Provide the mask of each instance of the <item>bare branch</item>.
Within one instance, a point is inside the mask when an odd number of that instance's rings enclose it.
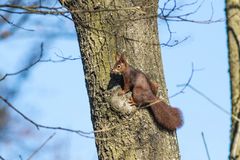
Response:
[[[54,133],[48,137],[43,143],[43,144],[38,147],[27,159],[27,160],[31,160],[33,157],[34,156],[48,143],[56,134],[57,133]]]
[[[2,15],[0,13],[0,18],[1,18],[6,22],[11,25],[17,28],[22,29],[28,31],[33,31],[35,30],[29,29],[27,29],[16,24],[12,22],[11,22],[6,18]]]
[[[36,61],[32,63],[28,66],[16,72],[10,73],[5,74],[1,79],[0,77],[0,81],[2,81],[6,78],[10,76],[14,76],[19,74],[28,70],[34,66],[39,62],[40,62],[41,59],[43,55],[43,43],[41,43],[41,48],[40,55]]]
[[[57,130],[65,131],[75,133],[83,137],[93,139],[102,140],[106,141],[107,140],[114,140],[114,137],[110,138],[96,138],[92,136],[87,136],[90,134],[98,133],[102,132],[106,132],[117,128],[120,126],[122,126],[127,123],[132,119],[136,112],[144,108],[146,108],[154,104],[159,102],[161,100],[157,100],[147,105],[139,107],[126,119],[122,121],[122,122],[117,125],[111,127],[107,127],[100,130],[98,130],[87,132],[80,130],[75,130],[67,128],[59,127],[48,126],[37,123],[28,117],[11,104],[8,100],[1,96],[0,95],[0,99],[4,102],[12,109],[27,121],[31,123],[33,125],[39,130],[40,128],[44,129]]]
[[[196,89],[196,88],[189,84],[189,85],[186,86],[188,87],[198,94],[199,95],[205,99],[209,102],[214,106],[224,113],[230,116],[237,121],[240,122],[240,119],[236,116],[232,114],[227,110],[225,109],[221,106],[215,102],[210,98],[200,91]],[[181,85],[178,86],[185,86],[185,84]]]
[[[170,45],[170,41],[167,43],[161,43],[159,44],[163,47],[173,47],[180,44],[184,42],[190,38],[190,36],[188,36],[183,39],[179,41],[180,40],[176,40],[171,44]]]
[[[115,12],[125,10],[125,11],[130,10],[138,10],[142,7],[140,6],[127,7],[119,8],[100,8],[96,9],[80,10],[67,10],[63,7],[57,7],[37,6],[35,5],[31,6],[11,5],[0,5],[0,10],[6,12],[14,14],[40,14],[44,15],[48,14],[53,15],[64,15],[77,12],[78,13],[88,13],[109,12]],[[139,17],[135,17],[127,20],[137,20],[151,18],[157,18],[157,17],[163,20],[171,21],[175,21],[177,22],[182,20],[185,22],[202,23],[206,23],[206,20],[202,21],[197,21],[184,18],[190,15],[192,15],[198,12],[199,8],[201,8],[202,4],[203,4],[204,0],[202,2],[194,11],[183,14],[180,14],[175,16],[171,16],[172,13],[177,10],[181,10],[183,8],[187,6],[195,5],[197,1],[192,3],[191,3],[178,6],[177,7],[176,0],[174,0],[174,4],[172,8],[170,9],[166,8],[166,5],[172,0],[169,0],[165,3],[163,8],[158,8],[161,10],[160,14],[156,15],[148,15]],[[9,8],[13,8],[22,10],[24,11],[14,11],[6,10]],[[214,21],[207,20],[208,23],[212,23],[219,22],[219,20],[212,20]],[[164,11],[168,11],[165,15]],[[2,8],[7,8],[5,9],[1,9]],[[210,20],[213,17],[211,16]],[[143,7],[146,8],[146,6]],[[212,12],[213,14],[213,9]]]
[[[202,131],[201,133],[204,145],[208,159],[208,160],[212,160],[210,158],[210,156],[207,144],[205,138],[204,133]]]
[[[177,5],[176,4],[176,0],[174,0],[174,6],[170,9],[166,9],[166,6],[169,5],[167,4],[171,2],[171,0],[169,0],[163,4],[165,5],[164,6],[162,10],[162,14],[166,17],[167,17],[176,9]],[[168,13],[166,14],[164,14],[164,11],[168,11]]]
[[[191,3],[181,4],[183,5],[177,5],[177,0],[167,0],[164,4],[163,8],[159,8],[160,13],[156,15],[147,15],[143,14],[140,16],[136,16],[135,14],[131,14],[132,16],[124,18],[126,17],[124,15],[120,16],[119,21],[136,21],[146,19],[158,18],[164,21],[166,24],[169,35],[167,42],[161,44],[157,43],[142,42],[138,40],[135,40],[130,37],[126,37],[121,35],[116,35],[115,33],[101,29],[94,28],[90,26],[88,22],[80,22],[82,27],[90,30],[94,30],[106,33],[112,36],[116,36],[124,39],[146,44],[159,45],[163,46],[172,47],[177,45],[187,40],[190,36],[187,36],[181,40],[174,40],[173,36],[173,32],[170,27],[169,22],[186,22],[204,24],[208,24],[213,23],[225,21],[222,19],[213,20],[213,15],[214,11],[211,3],[211,14],[210,19],[206,20],[193,20],[186,17],[196,14],[199,10],[204,2],[204,0],[200,3],[194,11],[190,11],[186,13],[178,13],[175,11],[180,11],[188,7],[192,7],[197,4],[198,0]],[[133,11],[141,11],[141,8],[146,8],[152,6],[138,6],[126,7],[104,8],[96,8],[85,10],[82,9],[78,10],[65,9],[64,7],[54,7],[42,6],[41,3],[37,5],[22,6],[17,4],[6,5],[0,5],[0,10],[13,14],[42,14],[59,15],[63,16],[72,20],[69,16],[70,13],[95,13],[104,12]],[[8,10],[13,7],[16,10]]]
[[[70,13],[67,11],[61,11],[65,8],[61,7],[55,7],[39,6],[34,6],[36,5],[29,6],[19,5],[7,4],[3,4],[5,5],[0,5],[0,8],[7,8],[5,9],[1,9],[1,11],[4,11],[9,13],[18,14],[40,14],[47,15],[45,14],[59,15],[67,13]],[[22,11],[11,11],[6,9],[11,8],[17,9]]]
[[[67,57],[61,56],[57,54],[55,54],[59,59],[60,60],[55,60],[50,58],[48,59],[42,59],[44,53],[43,52],[43,43],[41,43],[41,50],[39,55],[37,59],[33,62],[27,66],[22,69],[21,69],[18,71],[11,73],[7,73],[3,76],[0,78],[0,82],[4,80],[8,77],[11,76],[15,76],[20,74],[32,68],[36,65],[41,62],[46,62],[59,63],[71,60],[72,61],[78,60],[82,58],[78,57],[70,57],[72,56]]]
[[[176,6],[176,10],[182,10],[186,7],[190,7],[189,6],[191,7],[195,5],[196,3],[197,5],[198,0],[196,0],[196,1],[188,3],[186,3],[177,7]]]
[[[51,59],[43,59],[38,62],[46,62],[59,63],[67,61],[71,60],[70,61],[80,60],[82,58],[78,57],[73,57],[73,58],[70,56],[66,57],[60,56],[62,57],[58,56],[62,59],[56,60],[49,58]]]
[[[65,131],[72,132],[84,137],[89,138],[95,138],[93,137],[85,135],[87,134],[91,134],[95,132],[85,132],[80,130],[76,130],[60,127],[55,127],[42,125],[38,123],[35,122],[24,114],[11,104],[8,100],[1,96],[0,95],[0,99],[8,105],[8,107],[10,107],[12,109],[22,117],[26,120],[32,124],[39,130],[41,128],[45,129],[60,130]]]
[[[192,62],[192,66],[191,73],[188,80],[186,84],[184,84],[183,88],[181,90],[174,94],[169,97],[170,98],[172,98],[180,94],[184,93],[185,89],[189,86],[187,85],[190,85],[190,83],[193,77],[194,71],[195,73],[194,65]]]
[[[168,20],[168,21],[181,22],[188,22],[202,24],[210,24],[219,22],[223,22],[227,19],[223,18],[215,20],[207,19],[209,20],[197,20],[187,19],[182,17],[176,16],[171,16],[173,17],[169,17]]]
[[[0,5],[0,8],[7,8],[5,9],[0,9],[1,10],[9,13],[18,14],[40,14],[47,15],[45,14],[56,15],[60,15],[72,13],[90,13],[107,12],[115,12],[125,10],[138,10],[142,7],[139,6],[115,8],[100,8],[96,9],[80,10],[81,9],[75,10],[67,10],[63,7],[57,7],[39,6],[34,5],[30,6],[14,5]],[[21,11],[10,11],[6,9],[11,8],[19,9]]]
[[[176,22],[186,22],[202,24],[208,24],[220,22],[224,22],[226,20],[225,18],[221,18],[214,20],[213,21],[214,10],[212,2],[213,3],[212,1],[211,4],[211,11],[210,18],[206,20],[194,20],[186,18],[188,17],[188,16],[196,14],[202,6],[205,0],[203,0],[197,7],[194,11],[189,12],[182,14],[174,15],[170,15],[170,14],[167,16],[164,15],[162,11],[159,15],[158,13],[158,18],[162,19],[163,20],[171,21]],[[189,4],[186,4],[179,7],[175,7],[177,8],[174,10],[178,10],[184,6],[185,7],[191,5],[189,6],[196,4],[197,1],[194,2]]]
[[[6,160],[1,156],[0,156],[0,160]]]
[[[79,57],[74,57],[70,56],[66,57],[60,55],[56,53],[54,54],[59,58],[61,59],[59,60],[48,59],[44,60],[40,60],[40,62],[51,62],[55,63],[62,62],[70,60],[72,61],[82,59]]]

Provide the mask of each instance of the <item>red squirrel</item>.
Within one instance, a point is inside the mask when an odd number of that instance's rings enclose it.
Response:
[[[181,127],[183,123],[182,115],[180,110],[178,108],[174,108],[161,101],[160,100],[156,95],[157,91],[157,86],[156,84],[151,82],[147,76],[144,73],[128,64],[123,55],[118,55],[117,53],[116,58],[116,62],[114,66],[111,70],[111,74],[119,74],[123,76],[124,85],[122,90],[119,93],[119,95],[122,95],[130,91],[132,92],[132,96],[130,99],[129,104],[138,106],[145,105],[150,105],[150,107],[156,120],[160,125],[169,130],[174,130]]]

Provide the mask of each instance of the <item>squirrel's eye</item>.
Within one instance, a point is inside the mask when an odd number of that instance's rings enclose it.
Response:
[[[121,65],[118,65],[117,67],[118,69],[121,68]]]

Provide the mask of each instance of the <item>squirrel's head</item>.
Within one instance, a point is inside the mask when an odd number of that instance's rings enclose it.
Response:
[[[121,54],[122,55],[116,54],[115,61],[116,59],[116,62],[114,66],[111,70],[111,74],[121,74],[125,72],[127,68],[127,64],[128,65],[123,55]]]

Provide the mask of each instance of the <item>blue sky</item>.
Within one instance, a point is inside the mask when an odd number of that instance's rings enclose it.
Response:
[[[165,75],[169,96],[177,92],[181,89],[176,85],[186,83],[191,73],[191,65],[194,64],[194,68],[199,70],[194,72],[191,85],[201,91],[214,101],[230,112],[230,95],[228,67],[225,21],[212,24],[176,23],[171,23],[172,31],[177,32],[173,35],[177,39],[181,39],[187,36],[191,36],[188,40],[174,47],[162,47],[162,53]],[[41,63],[34,67],[30,76],[21,87],[20,92],[17,98],[13,103],[23,112],[37,122],[53,126],[59,126],[88,131],[92,130],[89,105],[85,85],[82,64],[78,59],[77,61],[69,61],[62,63]],[[170,99],[171,104],[182,109],[185,123],[183,127],[177,131],[181,154],[183,160],[207,160],[207,156],[201,135],[201,131],[204,133],[210,154],[212,159],[223,160],[227,159],[229,150],[230,116],[225,114],[189,88],[187,88],[184,93]],[[38,33],[43,33],[47,31],[58,33],[63,28],[65,32],[70,34],[67,36],[59,36],[52,43],[48,43],[52,40],[44,40],[44,50],[47,58],[57,59],[55,53],[66,56],[79,57],[79,50],[74,27],[70,21],[60,17],[45,17],[50,20],[47,22],[41,22],[41,16],[31,16],[35,23],[32,22],[25,25],[35,28],[35,32],[20,31],[15,36],[3,41],[0,45],[0,64],[1,72],[12,72],[21,66],[24,61],[24,57],[32,43],[40,48],[40,44],[43,39]],[[45,154],[39,154],[34,158],[41,159],[54,155],[54,153],[49,153],[48,149],[59,143],[63,152],[61,156],[73,160],[81,159],[88,160],[96,160],[97,158],[94,140],[82,137],[71,133],[61,132],[57,132],[56,136],[47,144],[49,145],[40,152]],[[0,144],[0,155],[17,159],[19,154],[26,158],[31,153],[31,149],[24,152],[19,148],[10,145],[3,147]],[[33,142],[35,137],[31,139],[25,138],[26,143],[33,144],[37,146],[55,131],[35,130],[34,133],[41,142]],[[209,18],[211,14],[210,2],[204,2],[204,4],[197,14],[193,18],[199,20],[205,20]],[[213,1],[214,11],[214,18],[224,18],[224,1]],[[159,20],[159,29],[161,42],[166,42],[168,35],[164,24]],[[22,121],[20,125],[27,125],[34,130],[35,128],[20,118],[18,114],[12,113],[12,115]],[[49,22],[55,23],[55,27],[49,27]],[[6,150],[14,149],[15,154],[10,153]],[[9,81],[14,80],[14,77],[6,79]],[[64,142],[65,147],[59,142]],[[13,120],[12,124],[17,124]]]
[[[191,63],[193,63],[195,69],[201,69],[195,72],[191,83],[194,87],[201,91],[214,101],[225,109],[230,111],[230,96],[227,53],[227,43],[225,22],[221,22],[208,25],[195,24],[189,23],[180,23],[172,26],[179,36],[190,35],[190,38],[184,43],[173,48],[162,48],[164,67],[166,80],[169,91],[169,95],[176,93],[180,88],[176,87],[177,84],[186,83],[191,73]],[[171,104],[179,107],[183,110],[185,123],[183,127],[178,132],[178,136],[182,158],[184,160],[188,160],[192,159],[199,160],[207,159],[207,157],[201,135],[201,131],[204,133],[208,146],[211,158],[221,160],[227,159],[229,147],[230,116],[225,114],[200,96],[187,87],[185,93],[171,99],[170,100]],[[214,17],[217,19],[224,18],[224,3],[213,1],[214,11]],[[202,16],[194,16],[198,19],[208,19],[210,12],[209,3],[206,3],[199,13]]]

